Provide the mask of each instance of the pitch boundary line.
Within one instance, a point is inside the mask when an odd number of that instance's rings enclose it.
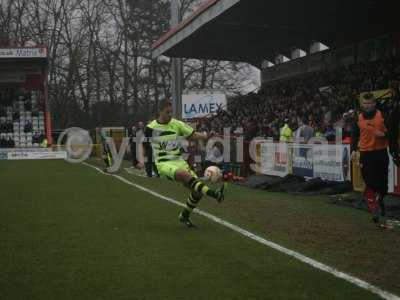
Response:
[[[400,300],[398,296],[373,285],[361,279],[338,270],[325,264],[324,264],[295,251],[284,247],[274,242],[268,240],[240,227],[199,209],[197,209],[193,212],[236,232],[248,238],[273,249],[296,259],[308,265],[351,283],[359,287],[367,290],[387,300]],[[181,207],[186,207],[183,203],[169,197],[160,194],[152,190],[132,182],[118,175],[112,174],[106,174],[114,177],[124,183],[163,200]],[[90,164],[84,162],[83,164],[94,169],[103,174],[105,174],[102,170]]]

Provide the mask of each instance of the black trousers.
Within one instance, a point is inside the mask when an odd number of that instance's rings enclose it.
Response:
[[[132,165],[135,166],[138,164],[137,155],[136,143],[135,145],[134,143],[130,145],[131,154],[132,158]]]
[[[360,152],[360,160],[362,176],[367,186],[368,187],[379,193],[383,196],[387,194],[388,190],[388,177],[389,157],[386,149],[380,150],[364,152]]]
[[[157,175],[155,164],[151,161],[145,163],[145,167],[146,173],[148,177],[153,177],[153,170]]]

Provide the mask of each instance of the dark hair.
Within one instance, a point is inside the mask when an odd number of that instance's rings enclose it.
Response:
[[[172,101],[169,99],[164,99],[160,101],[159,106],[159,112],[163,111],[166,108],[170,106],[172,106]]]
[[[364,100],[371,101],[375,101],[375,97],[374,94],[370,93],[368,93],[364,95],[363,98]]]

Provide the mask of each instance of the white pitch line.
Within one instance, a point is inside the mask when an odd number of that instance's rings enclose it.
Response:
[[[194,212],[212,221],[230,229],[246,237],[294,258],[302,262],[315,268],[331,274],[338,278],[340,278],[353,284],[359,287],[367,290],[387,300],[400,300],[400,297],[373,285],[363,280],[340,271],[334,268],[317,261],[302,254],[284,247],[278,244],[261,237],[242,228],[204,211],[197,209]],[[143,186],[136,184],[118,175],[111,175],[122,182],[134,187],[142,191],[150,194],[158,198],[169,202],[178,206],[185,207],[185,205],[178,201],[160,194]],[[102,170],[88,163],[83,163],[83,164],[92,168],[103,174],[105,174]]]

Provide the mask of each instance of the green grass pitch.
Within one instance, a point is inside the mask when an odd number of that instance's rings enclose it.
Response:
[[[376,295],[244,237],[233,231],[200,216],[192,216],[198,228],[189,230],[178,223],[177,216],[180,208],[121,182],[111,176],[104,175],[82,164],[69,164],[63,161],[0,161],[0,300],[27,299],[280,299],[380,299]],[[370,225],[368,215],[364,212],[333,206],[317,197],[297,197],[230,186],[225,204],[218,205],[209,199],[203,199],[200,208],[271,240],[395,293],[400,293],[399,277],[400,271],[400,235],[396,232],[383,232]],[[131,181],[183,202],[188,194],[181,186],[164,180],[141,178],[121,171],[121,175]]]

